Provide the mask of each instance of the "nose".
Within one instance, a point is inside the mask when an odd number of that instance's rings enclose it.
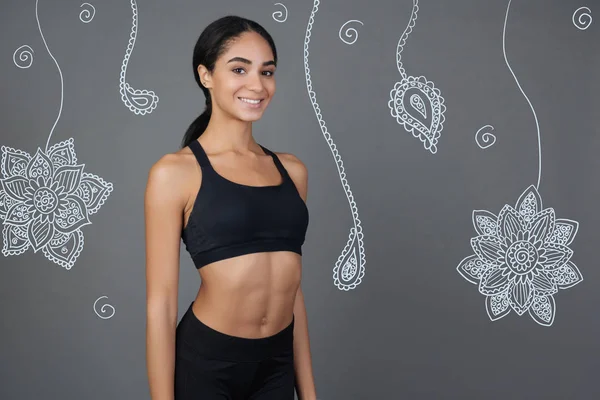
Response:
[[[246,87],[250,90],[256,92],[262,92],[263,88],[263,84],[260,76],[255,74],[248,74],[247,82],[246,83]]]

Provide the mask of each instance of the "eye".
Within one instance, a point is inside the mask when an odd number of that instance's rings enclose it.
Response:
[[[237,71],[244,71],[244,69],[240,67],[232,69],[233,72],[237,74],[238,74],[242,73]]]
[[[270,70],[268,71],[264,71],[265,74],[267,74],[267,76],[272,76],[274,75],[274,71],[270,71]]]

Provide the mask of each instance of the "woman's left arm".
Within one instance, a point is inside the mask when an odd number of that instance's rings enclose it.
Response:
[[[299,400],[316,400],[316,391],[313,374],[309,340],[307,317],[303,294],[300,286],[297,291],[294,307],[294,364],[296,379],[296,389]]]
[[[299,400],[316,400],[316,392],[313,373],[309,339],[308,322],[303,293],[300,285],[297,290],[294,306],[294,365],[296,381],[296,389]],[[308,180],[308,172],[306,166],[295,156],[289,153],[280,153],[279,158],[285,163],[285,167],[293,181],[303,202],[307,202]]]

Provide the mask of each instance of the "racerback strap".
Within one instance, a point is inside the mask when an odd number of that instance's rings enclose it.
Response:
[[[284,179],[284,180],[289,177],[289,175],[287,171],[275,153],[270,150],[259,144],[259,145],[263,150],[266,154],[270,155],[273,159],[276,166],[279,171]]]
[[[200,144],[198,140],[193,140],[189,145],[190,148],[194,154],[198,162],[201,167],[212,167],[208,158],[204,150]]]

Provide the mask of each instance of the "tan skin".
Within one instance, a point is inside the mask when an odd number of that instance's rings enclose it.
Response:
[[[308,339],[307,318],[301,286],[302,265],[301,256],[293,252],[282,251],[248,254],[215,262],[199,269],[201,284],[192,309],[197,318],[214,329],[233,336],[248,338],[260,338],[273,335],[288,326],[295,316],[294,339],[294,355],[298,394],[301,400],[316,399]],[[153,400],[172,400],[179,271],[181,230],[186,226],[195,199],[202,182],[202,172],[191,150],[187,147],[173,153],[165,155],[153,165],[149,173],[145,197],[146,240],[147,324],[147,359],[151,396]],[[249,31],[233,41],[217,61],[212,73],[200,64],[198,71],[202,82],[210,91],[213,105],[211,119],[208,127],[199,140],[216,172],[230,181],[249,186],[267,186],[279,184],[283,180],[270,155],[266,155],[252,136],[252,122],[260,119],[275,92],[275,66],[268,63],[274,59],[271,48],[260,35]],[[307,197],[308,176],[306,167],[297,157],[288,153],[277,153],[304,201]],[[239,98],[262,99],[259,108],[250,107]],[[236,57],[249,61],[236,60],[228,62]]]

